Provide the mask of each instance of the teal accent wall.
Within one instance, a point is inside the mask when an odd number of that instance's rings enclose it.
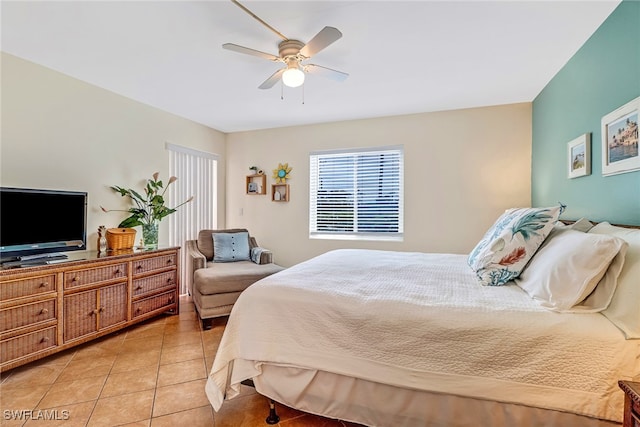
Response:
[[[600,27],[548,84],[532,103],[532,206],[556,205],[559,201],[567,205],[567,209],[561,218],[576,219],[583,217],[596,221],[607,221],[616,223],[640,225],[640,171],[636,171],[607,177],[602,177],[601,130],[601,118],[640,95],[640,0],[624,0]],[[591,175],[572,179],[567,178],[567,143],[585,133],[591,133]]]

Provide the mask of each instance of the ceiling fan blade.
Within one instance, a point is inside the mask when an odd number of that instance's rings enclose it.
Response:
[[[278,70],[273,74],[259,86],[259,89],[269,89],[273,87],[281,78],[281,77],[285,70],[285,68],[283,68]]]
[[[241,4],[236,0],[231,0],[231,1],[252,17],[262,24],[275,33],[284,40],[288,40],[288,38],[271,26],[264,21],[246,7]]]
[[[344,81],[350,74],[346,73],[325,67],[314,64],[308,64],[303,67],[305,71],[311,74],[316,74],[321,75],[332,80],[340,82]]]
[[[273,61],[279,61],[280,59],[279,57],[274,55],[253,49],[245,47],[231,43],[226,43],[221,46],[225,49],[241,53],[259,57]]]
[[[300,54],[308,58],[312,57],[317,53],[325,48],[342,37],[342,33],[337,29],[333,27],[326,26],[315,36],[300,50]]]

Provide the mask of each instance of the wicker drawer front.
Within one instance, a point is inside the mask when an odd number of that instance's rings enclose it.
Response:
[[[73,271],[65,273],[64,280],[65,289],[67,289],[120,278],[127,278],[127,263],[121,263],[92,269]]]
[[[173,267],[177,265],[177,260],[175,254],[167,254],[169,255],[158,256],[156,257],[139,260],[133,262],[133,274],[137,275],[152,271],[169,267]]]
[[[55,291],[56,289],[56,278],[55,274],[38,277],[34,277],[4,282],[0,284],[0,300],[5,301],[12,299],[48,292]]]
[[[171,291],[163,294],[141,300],[137,302],[133,303],[133,317],[135,317],[151,312],[155,310],[175,304],[176,300],[176,295],[175,291]]]
[[[2,363],[28,355],[57,345],[56,340],[56,326],[44,329],[27,334],[18,336],[4,341],[0,342],[0,361]]]
[[[56,318],[56,302],[55,298],[50,300],[24,305],[4,310],[0,314],[0,332],[4,332],[16,328],[29,325]]]
[[[163,289],[169,287],[176,287],[176,273],[175,270],[141,279],[134,280],[133,285],[133,292],[134,296],[138,296],[147,294],[157,290]]]

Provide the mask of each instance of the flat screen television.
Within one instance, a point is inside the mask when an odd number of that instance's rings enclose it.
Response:
[[[83,192],[0,187],[0,260],[5,261],[15,259],[28,258],[41,254],[59,253],[86,249],[87,205],[87,193]]]

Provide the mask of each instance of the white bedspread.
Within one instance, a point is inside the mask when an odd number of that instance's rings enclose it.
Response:
[[[243,293],[234,306],[207,382],[206,392],[215,410],[219,409],[226,393],[228,399],[237,394],[241,380],[259,375],[262,362],[321,370],[401,387],[439,392],[559,410],[621,422],[623,395],[616,384],[619,379],[629,379],[640,376],[640,340],[625,340],[621,332],[601,314],[559,314],[542,309],[517,286],[483,287],[477,283],[464,255],[411,253],[362,250],[337,250],[322,255],[257,282]]]

